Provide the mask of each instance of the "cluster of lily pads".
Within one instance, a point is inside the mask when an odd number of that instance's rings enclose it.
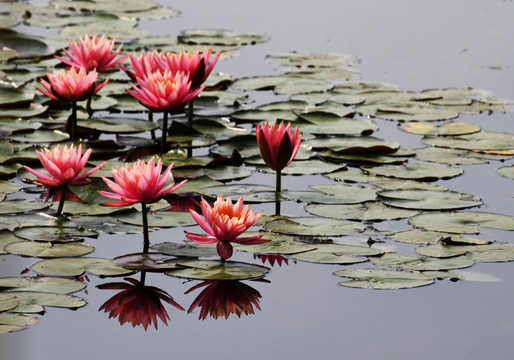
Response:
[[[482,240],[468,234],[479,234],[479,225],[513,232],[514,217],[477,210],[483,201],[477,196],[448,189],[436,181],[463,175],[461,166],[508,160],[514,156],[514,134],[482,131],[478,125],[455,121],[460,115],[510,111],[509,103],[473,89],[435,89],[417,92],[400,90],[394,85],[360,81],[352,58],[337,54],[303,53],[268,54],[266,60],[281,67],[281,74],[234,79],[228,74],[212,73],[205,85],[212,91],[204,91],[195,102],[193,128],[188,127],[186,114],[173,115],[167,141],[174,149],[159,156],[165,166],[173,163],[173,178],[189,180],[171,196],[151,205],[148,226],[154,230],[197,225],[189,212],[201,198],[215,199],[220,193],[255,205],[279,202],[300,203],[296,216],[266,214],[256,223],[262,229],[249,235],[264,235],[271,242],[254,245],[235,245],[235,250],[281,259],[346,266],[335,271],[343,286],[380,289],[407,288],[428,285],[441,278],[466,280],[466,274],[456,269],[471,267],[475,262],[514,261],[514,245]],[[29,268],[41,277],[27,276],[0,278],[0,332],[16,331],[39,322],[32,314],[43,312],[42,306],[81,307],[86,301],[71,294],[84,288],[84,283],[74,280],[88,273],[100,276],[126,276],[138,271],[161,271],[172,276],[209,281],[228,281],[261,278],[271,270],[265,266],[233,261],[220,261],[213,246],[188,242],[153,244],[150,253],[122,255],[114,259],[85,256],[95,249],[84,240],[104,234],[141,233],[142,220],[139,205],[112,208],[99,205],[106,200],[97,192],[108,190],[103,180],[70,189],[78,201],[67,201],[63,218],[53,216],[58,205],[47,190],[30,182],[35,178],[21,166],[38,167],[35,149],[71,142],[63,128],[70,112],[66,105],[57,106],[35,90],[39,78],[52,71],[59,62],[55,57],[70,38],[101,33],[124,42],[123,53],[145,50],[175,51],[211,47],[225,59],[242,46],[269,40],[265,35],[241,34],[226,30],[189,30],[176,37],[152,37],[136,26],[138,20],[175,16],[177,12],[148,1],[81,1],[52,1],[45,7],[16,2],[0,18],[0,101],[0,253],[42,258]],[[83,109],[78,111],[78,130],[83,148],[93,148],[89,163],[92,168],[105,161],[109,162],[90,178],[112,177],[111,169],[137,159],[152,156],[154,144],[149,134],[159,128],[159,122],[150,122],[143,106],[126,92],[130,79],[119,71],[92,101],[93,117]],[[301,127],[302,145],[294,161],[281,171],[283,175],[318,175],[334,180],[329,184],[313,184],[302,190],[287,190],[296,177],[286,176],[279,199],[273,186],[252,183],[247,179],[257,172],[270,172],[260,154],[255,133],[255,125],[285,120]],[[397,121],[403,131],[419,135],[426,148],[403,149],[398,142],[375,137],[380,121]],[[10,28],[20,24],[55,29],[59,34],[49,37],[31,36]],[[402,231],[379,231],[375,223],[405,219]],[[393,251],[399,243],[415,244],[416,256]],[[514,166],[501,166],[498,170],[499,175],[514,178]],[[263,93],[281,100],[255,106]],[[367,268],[347,265],[371,262]]]

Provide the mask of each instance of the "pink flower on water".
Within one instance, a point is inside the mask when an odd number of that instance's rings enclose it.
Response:
[[[154,111],[175,112],[182,109],[186,103],[195,97],[205,88],[203,87],[191,91],[191,82],[187,74],[180,72],[173,74],[167,70],[163,73],[156,71],[151,74],[147,75],[142,78],[136,78],[140,88],[133,85],[133,89],[127,89],[127,92],[136,98],[146,107]]]
[[[49,82],[48,82],[41,78],[41,83],[44,87],[44,89],[36,88],[44,94],[56,100],[66,102],[75,102],[85,100],[97,92],[106,85],[109,80],[109,78],[102,83],[97,85],[98,73],[94,70],[86,72],[85,68],[81,68],[77,71],[74,67],[67,71],[63,70],[47,75]]]
[[[39,178],[33,182],[39,185],[55,186],[68,185],[75,186],[87,184],[91,182],[83,179],[92,174],[106,164],[105,162],[81,174],[90,156],[92,150],[88,149],[82,156],[82,147],[80,144],[77,149],[73,144],[70,147],[57,145],[52,151],[45,147],[42,151],[35,150],[42,165],[48,171],[49,176],[24,165],[23,168]]]
[[[130,77],[133,81],[137,81],[138,78],[143,78],[146,76],[150,75],[156,71],[160,71],[158,64],[158,60],[162,60],[164,54],[155,50],[147,54],[143,51],[137,56],[130,54],[129,59],[132,71],[122,66],[122,68]]]
[[[199,88],[203,82],[207,79],[217,62],[221,53],[218,53],[211,62],[212,49],[205,49],[201,54],[196,49],[192,52],[181,51],[177,54],[172,52],[167,53],[163,56],[157,59],[157,63],[161,71],[169,70],[173,73],[180,72],[184,72],[189,75],[192,82],[191,88],[194,89]]]
[[[299,126],[297,126],[293,134],[291,132],[291,125],[289,122],[286,128],[282,121],[279,125],[277,121],[271,128],[268,123],[261,125],[257,125],[256,132],[257,140],[260,151],[264,161],[270,168],[276,171],[280,171],[292,161],[296,155],[300,146],[302,134],[298,134]]]
[[[127,164],[123,167],[117,167],[111,171],[116,183],[104,177],[101,178],[114,193],[105,191],[99,191],[100,194],[106,197],[118,201],[101,204],[107,206],[125,206],[137,203],[149,204],[158,201],[164,196],[174,191],[184,184],[188,180],[185,180],[178,184],[173,183],[166,185],[171,176],[171,170],[173,163],[168,166],[161,176],[162,164],[160,158],[155,165],[155,159],[153,156],[147,164],[144,160],[138,160],[133,165]]]
[[[186,236],[191,240],[200,243],[208,244],[217,243],[217,252],[222,258],[227,259],[231,257],[233,253],[233,248],[230,242],[245,244],[259,244],[271,241],[267,239],[262,239],[262,235],[247,237],[237,237],[253,226],[262,214],[262,210],[256,214],[250,208],[248,204],[243,210],[243,198],[241,197],[234,206],[229,196],[225,201],[223,195],[219,195],[212,208],[206,200],[202,198],[201,205],[203,217],[193,210],[189,211],[194,219],[208,235],[203,235],[186,232]]]
[[[69,41],[68,43],[70,51],[64,49],[64,51],[69,58],[67,59],[57,56],[56,58],[73,68],[78,69],[82,67],[88,71],[95,70],[99,73],[109,73],[117,71],[117,67],[121,62],[125,60],[127,56],[116,59],[122,48],[122,44],[114,51],[113,51],[115,40],[108,40],[104,34],[100,39],[96,36],[90,38],[87,34],[83,40],[81,36],[78,45],[73,41]]]

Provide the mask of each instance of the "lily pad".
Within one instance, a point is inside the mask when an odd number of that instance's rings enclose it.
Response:
[[[283,234],[268,232],[245,232],[245,236],[263,235],[263,239],[271,239],[271,241],[266,243],[253,245],[244,245],[234,244],[236,249],[240,251],[262,254],[279,254],[283,255],[294,254],[309,251],[316,249],[315,245],[308,244],[293,240],[297,237],[294,236]]]
[[[78,121],[77,125],[80,127],[99,131],[105,133],[123,134],[144,132],[158,129],[159,127],[157,123],[139,119],[120,117],[105,117],[103,118],[95,118],[84,121]]]
[[[35,325],[39,323],[39,319],[35,317],[27,315],[17,313],[7,312],[2,312],[0,315],[0,327],[1,325],[0,331],[3,331],[7,332],[21,330],[16,326],[28,326]],[[5,326],[9,324],[9,327]]]
[[[369,260],[364,256],[374,256],[382,254],[383,251],[369,247],[351,245],[329,244],[318,244],[315,250],[294,254],[287,255],[289,257],[298,260],[307,262],[331,264],[351,264],[364,262]]]
[[[367,202],[363,204],[353,204],[349,205],[335,204],[307,205],[303,208],[311,214],[329,218],[353,220],[366,221],[377,221],[392,220],[411,217],[419,213],[418,211],[399,209],[389,207],[377,202]]]
[[[417,190],[385,190],[377,193],[381,202],[386,205],[405,209],[428,210],[448,210],[468,208],[481,205],[482,201],[479,197],[472,195],[453,191]]]
[[[400,231],[390,235],[388,237],[400,242],[420,244],[427,244],[436,243],[439,241],[446,243],[466,245],[482,245],[486,242],[468,236],[462,235],[450,234],[442,232],[433,231],[413,230],[409,230],[407,231]]]
[[[29,291],[27,292],[18,291],[14,293],[20,302],[18,307],[13,311],[23,313],[40,313],[44,311],[44,306],[59,307],[64,308],[77,309],[87,304],[87,302],[82,298],[73,295],[38,292]]]
[[[206,257],[217,256],[218,254],[214,247],[201,247],[183,244],[168,242],[164,243],[156,244],[151,246],[150,248],[164,254],[173,256],[184,257]]]
[[[485,245],[476,247],[475,251],[471,253],[471,256],[475,262],[507,262],[514,261],[514,244],[493,243]]]
[[[422,142],[428,145],[469,150],[514,150],[514,134],[498,132],[482,131],[481,132],[473,134],[454,137],[431,137],[423,138]]]
[[[476,246],[468,245],[447,245],[443,243],[438,243],[425,246],[416,247],[415,252],[423,256],[427,256],[439,258],[446,258],[461,255],[463,255],[476,249]]]
[[[304,141],[305,144],[315,149],[330,149],[335,152],[342,153],[387,153],[395,151],[399,149],[400,145],[397,141],[389,141],[370,136],[340,136],[338,137],[334,137],[318,138]]]
[[[86,271],[99,276],[118,276],[132,273],[132,271],[115,266],[110,259],[98,258],[91,258],[86,257],[82,258],[59,258],[39,261],[31,266],[32,270],[39,274],[47,276],[76,277],[83,275]]]
[[[361,169],[372,174],[377,175],[397,178],[402,179],[412,179],[429,181],[433,181],[439,179],[447,179],[461,175],[464,172],[462,168],[454,166],[448,166],[423,163],[412,163],[414,164],[394,165],[385,165],[381,166],[365,165],[361,166]]]
[[[82,240],[82,237],[97,237],[98,233],[95,231],[87,230],[80,228],[46,226],[27,226],[14,229],[14,234],[18,237],[24,239],[36,241],[61,242],[72,242]]]
[[[252,203],[269,202],[274,202],[276,199],[275,188],[271,186],[258,184],[231,184],[227,185],[209,187],[198,190],[202,194],[215,199],[219,194],[223,194],[226,197],[230,197],[233,201],[237,201],[241,197],[243,197],[244,202]]]
[[[160,227],[164,228],[173,227],[189,226],[196,225],[196,222],[189,213],[177,212],[172,212],[161,211],[148,214],[148,225],[151,227]],[[133,211],[131,212],[117,215],[115,218],[125,223],[142,226],[142,214],[139,212]]]
[[[55,293],[62,294],[69,294],[83,289],[87,286],[84,283],[70,279],[49,277],[2,277],[0,280],[0,289],[15,293],[17,291],[22,291],[26,292],[30,291],[37,292]]]
[[[480,131],[481,129],[479,125],[461,122],[450,121],[439,125],[437,124],[423,122],[413,123],[409,123],[399,128],[410,133],[418,134],[423,135],[436,135],[441,136],[458,135],[462,135],[475,133]]]
[[[469,267],[473,265],[474,261],[470,256],[464,255],[445,258],[424,257],[420,258],[413,256],[406,255],[398,253],[386,253],[381,256],[369,258],[371,262],[377,265],[386,266],[392,266],[412,270],[424,271],[429,270],[445,270]]]
[[[35,211],[44,209],[50,206],[51,204],[40,201],[35,201],[19,199],[12,199],[14,200],[4,201],[0,202],[0,214],[9,214],[22,213],[30,211]]]
[[[507,166],[498,168],[497,171],[499,174],[505,177],[512,179],[514,179],[514,165],[510,165],[512,166]]]
[[[112,263],[116,266],[130,270],[139,270],[156,271],[176,269],[181,269],[184,267],[177,264],[178,259],[176,257],[160,253],[135,253],[117,257],[112,260]]]
[[[242,280],[259,278],[267,274],[270,270],[269,268],[262,266],[241,262],[208,260],[189,260],[178,263],[186,267],[183,269],[173,270],[165,272],[168,275],[181,278],[203,280]]]
[[[318,236],[322,237],[327,236],[338,236],[349,235],[365,231],[365,226],[359,222],[345,220],[321,218],[317,217],[291,217],[287,218],[268,222],[263,226],[268,230],[279,233],[300,236]]]
[[[477,158],[477,154],[466,150],[445,148],[435,147],[424,147],[426,148],[416,149],[416,159],[426,161],[444,164],[454,165],[463,164],[482,164],[486,162]]]
[[[90,245],[81,243],[52,244],[48,242],[22,241],[18,242],[12,243],[4,247],[4,250],[9,253],[18,255],[36,257],[44,258],[65,257],[72,257],[85,255],[94,251],[94,247]]]
[[[19,303],[18,299],[15,295],[3,293],[0,293],[0,312],[11,310],[17,307]]]
[[[334,272],[333,274],[342,277],[352,278],[352,280],[343,281],[338,284],[345,286],[356,288],[379,289],[402,289],[411,288],[429,285],[435,282],[433,278],[418,272],[393,270],[387,269],[347,269]]]
[[[452,212],[430,213],[417,215],[409,219],[409,223],[413,226],[429,230],[460,234],[463,233],[479,233],[478,226],[482,226],[499,229],[513,231],[514,229],[514,217],[506,215],[494,213],[470,211],[464,211],[460,212]]]

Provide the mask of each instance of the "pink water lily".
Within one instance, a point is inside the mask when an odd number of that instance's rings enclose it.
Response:
[[[286,127],[282,121],[279,125],[277,121],[271,128],[267,122],[263,125],[257,125],[256,132],[257,140],[260,151],[264,161],[272,169],[276,171],[280,171],[292,161],[296,155],[300,146],[302,134],[298,134],[299,126],[296,127],[294,132],[292,134],[290,122]]]
[[[86,34],[84,38],[80,37],[78,44],[73,41],[68,41],[69,51],[65,49],[63,50],[69,58],[69,59],[57,56],[56,58],[73,68],[79,69],[82,67],[89,71],[95,70],[99,73],[109,73],[117,71],[119,66],[128,56],[117,58],[122,48],[122,44],[114,51],[115,40],[109,40],[103,35],[100,39],[96,36],[90,37]]]
[[[82,156],[82,144],[77,148],[73,145],[61,147],[59,144],[51,150],[45,147],[42,151],[35,150],[38,158],[43,166],[47,171],[49,175],[44,174],[27,166],[23,165],[25,169],[39,178],[33,182],[40,185],[55,186],[67,185],[76,186],[88,184],[91,182],[84,179],[92,174],[106,164],[105,162],[81,174],[93,150],[89,149]]]
[[[205,49],[201,54],[196,48],[193,52],[181,51],[178,53],[169,52],[156,59],[156,62],[162,72],[169,70],[173,73],[180,72],[184,72],[189,75],[192,82],[191,88],[195,89],[200,87],[203,82],[208,78],[219,58],[221,53],[219,53],[211,60],[212,49]]]
[[[161,60],[164,55],[163,53],[155,50],[146,54],[143,50],[138,57],[132,54],[129,55],[129,59],[132,71],[122,66],[122,68],[130,77],[133,81],[137,81],[138,78],[143,78],[146,76],[150,75],[156,71],[160,71],[158,64],[158,60]]]
[[[187,180],[182,181],[178,184],[173,183],[166,185],[171,176],[172,165],[171,163],[161,175],[162,163],[160,159],[155,165],[155,157],[152,157],[147,164],[144,160],[139,160],[132,164],[126,164],[125,167],[117,167],[112,170],[112,174],[115,182],[102,176],[103,180],[113,192],[99,191],[100,194],[110,199],[117,200],[114,202],[109,202],[101,204],[107,206],[125,206],[137,203],[148,204],[153,203],[159,200],[164,196],[174,191],[184,184]]]
[[[156,71],[155,72],[137,80],[139,88],[132,84],[133,89],[127,89],[127,92],[136,98],[146,107],[154,111],[176,112],[184,107],[186,103],[203,90],[204,87],[191,91],[191,82],[187,74],[179,72],[174,75],[169,71],[162,72]]]
[[[51,74],[47,74],[48,82],[43,79],[39,80],[45,89],[37,88],[37,89],[46,95],[56,100],[64,102],[76,102],[88,99],[91,96],[96,93],[106,85],[109,79],[99,84],[95,84],[98,78],[98,73],[94,70],[87,72],[85,68],[79,68],[78,72],[73,67],[66,71],[62,70]]]
[[[262,213],[262,209],[259,213],[254,213],[248,205],[243,210],[243,198],[241,197],[234,206],[229,196],[225,201],[223,195],[219,195],[216,201],[212,207],[206,200],[202,198],[201,203],[202,213],[203,217],[192,209],[190,212],[194,219],[208,235],[203,235],[186,232],[186,236],[191,240],[199,243],[210,244],[217,243],[217,252],[223,259],[227,259],[231,257],[233,253],[233,248],[231,242],[242,244],[259,244],[271,241],[267,239],[262,239],[262,235],[247,237],[238,237],[257,222]]]

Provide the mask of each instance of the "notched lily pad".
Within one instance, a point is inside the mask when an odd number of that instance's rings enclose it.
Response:
[[[338,236],[349,235],[365,231],[364,225],[359,222],[345,220],[331,219],[315,217],[292,217],[268,222],[263,226],[268,230],[279,233],[300,236],[318,236],[322,237],[327,236]]]
[[[316,263],[335,264],[351,264],[364,262],[368,260],[366,256],[374,256],[382,254],[383,251],[369,247],[351,245],[329,244],[318,244],[314,250],[295,254],[287,255],[290,257],[297,260]]]
[[[121,256],[114,258],[111,262],[116,266],[130,270],[137,270],[158,271],[183,268],[184,267],[177,264],[178,259],[176,257],[160,253],[135,253]]]
[[[50,293],[28,291],[28,292],[19,291],[14,293],[20,302],[18,306],[15,310],[16,312],[25,313],[40,313],[44,311],[44,306],[58,307],[65,308],[76,309],[88,304],[84,299],[74,295]]]
[[[76,243],[54,244],[47,242],[24,241],[9,244],[3,249],[8,253],[25,256],[45,258],[66,257],[72,257],[85,255],[92,252],[95,248],[90,245],[82,243]]]
[[[335,204],[307,205],[303,208],[308,212],[314,215],[330,218],[341,219],[365,221],[375,221],[392,220],[411,217],[419,213],[418,211],[399,209],[386,206],[378,202],[367,202],[363,204],[349,204],[351,205]]]
[[[467,208],[477,206],[482,204],[481,199],[475,195],[456,192],[454,191],[416,190],[385,190],[377,193],[381,202],[386,205],[406,209],[429,210],[447,210]]]
[[[450,121],[439,125],[437,124],[423,122],[413,123],[409,123],[399,128],[405,131],[411,133],[423,135],[434,135],[443,136],[472,134],[480,131],[481,129],[479,125],[461,122]]]
[[[132,271],[115,266],[110,259],[98,258],[89,258],[61,258],[45,260],[36,263],[31,266],[32,270],[39,274],[49,276],[72,277],[77,277],[83,275],[86,271],[99,276],[118,276],[132,273]]]
[[[514,217],[506,215],[494,213],[470,211],[463,211],[461,212],[428,213],[417,215],[409,219],[409,223],[413,226],[424,229],[443,232],[460,234],[465,233],[479,233],[478,226],[482,226],[505,230],[514,231]]]
[[[82,229],[82,228],[65,227],[43,226],[27,226],[14,229],[14,234],[20,238],[29,240],[38,241],[61,242],[69,242],[80,241],[82,237],[97,237],[98,233],[95,231]]]
[[[351,278],[353,279],[340,282],[339,285],[356,288],[379,289],[402,289],[411,288],[429,285],[435,282],[433,278],[418,272],[393,270],[389,269],[347,269],[334,272],[333,274],[337,276]]]
[[[164,254],[172,256],[183,257],[206,257],[217,256],[218,254],[214,247],[201,247],[183,244],[168,242],[164,243],[156,244],[151,246],[150,248]]]
[[[424,257],[420,258],[413,256],[396,253],[386,253],[380,256],[370,258],[370,261],[377,265],[386,266],[392,266],[412,270],[424,271],[429,270],[445,270],[470,267],[474,264],[474,260],[469,255],[464,255],[445,258]]]
[[[207,260],[185,260],[178,263],[186,268],[183,269],[167,271],[166,274],[172,276],[181,278],[203,280],[242,280],[258,278],[262,277],[268,273],[270,269],[266,267],[242,262]]]
[[[455,166],[448,166],[423,163],[412,163],[414,164],[394,165],[385,165],[381,166],[365,165],[361,166],[361,169],[374,175],[377,175],[402,179],[412,179],[428,181],[434,181],[440,179],[447,179],[461,175],[464,172],[462,168]]]

